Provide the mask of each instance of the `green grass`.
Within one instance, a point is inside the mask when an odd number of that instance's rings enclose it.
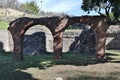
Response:
[[[25,62],[26,63],[29,63],[26,65],[30,66],[29,65],[31,66],[31,63],[36,63],[44,68],[45,67],[52,65],[55,65],[58,64],[56,65],[60,64],[58,65],[62,64],[81,65],[93,64],[97,63],[96,58],[96,56],[92,54],[93,55],[85,54],[79,54],[69,53],[65,53],[63,54],[63,58],[61,59],[55,60],[57,59],[53,59],[52,53],[48,53],[44,55],[27,56],[24,56],[24,60],[22,61],[20,61],[20,64],[22,62],[23,66]],[[12,58],[13,54],[11,53],[4,53],[4,52],[0,54],[0,62],[3,63],[1,62],[8,63],[13,63],[13,58],[12,60],[13,56]]]
[[[110,65],[110,68],[109,67],[105,67],[102,65],[106,63],[101,63],[97,61],[96,56],[92,54],[93,55],[87,54],[83,54],[65,53],[63,55],[63,59],[56,60],[54,59],[53,58],[52,54],[46,54],[31,56],[24,56],[24,60],[22,61],[14,61],[13,59],[13,55],[14,54],[10,53],[2,52],[4,53],[0,53],[0,80],[53,80],[54,77],[58,77],[61,76],[65,79],[63,80],[113,80],[118,79],[118,77],[120,74],[119,70],[120,68],[119,66],[116,67],[115,69],[113,64],[112,68]],[[114,63],[118,65],[120,62],[120,51],[116,51],[110,50],[112,51],[106,51],[108,58],[109,56],[109,62],[107,63]],[[113,76],[113,74],[109,76],[108,77],[108,73],[112,73],[115,72]],[[104,67],[98,66],[98,65],[98,64],[103,66]],[[94,73],[94,68],[96,68],[95,71]],[[111,69],[110,70],[106,70],[109,69]],[[117,78],[116,78],[116,74],[117,76]],[[80,68],[83,67],[82,69]],[[117,74],[115,73],[119,73]],[[67,67],[64,67],[65,66]]]
[[[108,61],[112,62],[116,62],[120,63],[120,50],[106,50],[107,58],[108,56]]]
[[[4,21],[0,21],[0,30],[7,30],[8,26],[9,26],[9,22]]]

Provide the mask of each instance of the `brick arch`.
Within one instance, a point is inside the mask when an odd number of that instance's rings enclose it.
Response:
[[[99,58],[104,58],[105,56],[105,48],[106,36],[106,32],[109,26],[107,22],[107,20],[105,16],[83,16],[79,17],[73,17],[69,19],[68,24],[69,25],[76,23],[81,23],[89,25],[94,32],[95,33],[96,43],[96,56]]]
[[[105,38],[106,31],[108,27],[106,20],[106,18],[105,17],[97,16],[83,16],[81,17],[51,17],[35,18],[26,18],[28,17],[19,18],[11,22],[9,27],[8,30],[10,31],[13,38],[14,46],[14,59],[17,60],[21,60],[23,59],[23,55],[22,51],[23,47],[23,36],[26,31],[31,27],[35,25],[43,25],[47,27],[51,32],[53,36],[54,44],[54,58],[62,58],[62,46],[63,34],[66,28],[70,25],[76,23],[80,23],[78,22],[84,23],[90,25],[93,30],[95,31],[97,44],[97,51],[96,53],[98,58],[102,58],[104,56],[105,52],[105,44],[106,36]]]
[[[13,51],[14,55],[14,59],[17,60],[22,60],[23,58],[23,51],[22,53],[23,49],[23,37],[25,33],[29,28],[34,26],[35,25],[43,25],[47,27],[51,32],[53,36],[54,40],[54,58],[57,58],[62,55],[58,55],[60,54],[60,50],[61,50],[59,47],[60,42],[57,41],[60,41],[56,39],[60,39],[59,38],[61,31],[59,31],[58,26],[61,27],[61,25],[64,26],[62,23],[63,23],[64,18],[60,17],[51,17],[39,18],[35,18],[21,17],[23,18],[19,18],[11,22],[9,27],[8,29],[10,32],[12,36],[14,44],[14,49]]]

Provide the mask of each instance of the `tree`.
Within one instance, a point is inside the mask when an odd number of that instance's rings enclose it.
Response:
[[[17,3],[18,5],[18,0],[0,0],[0,7],[5,8],[12,8],[16,9],[17,5],[18,7]]]
[[[23,4],[27,12],[37,14],[39,12],[39,8],[35,2],[36,1],[30,1],[32,2],[27,2]]]
[[[6,4],[7,2],[7,5],[8,8],[16,9],[19,3],[18,4],[18,0],[7,0]]]
[[[112,22],[119,21],[120,15],[120,0],[83,0],[83,2],[81,8],[86,12],[90,13],[90,11],[94,11],[93,10],[97,12],[101,15],[107,16],[108,20],[110,20]],[[102,13],[103,9],[105,13]],[[112,17],[111,15],[112,13]]]

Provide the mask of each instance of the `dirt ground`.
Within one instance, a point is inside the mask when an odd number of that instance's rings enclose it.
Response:
[[[43,70],[42,68],[42,70],[38,68],[30,68],[26,70],[22,70],[22,72],[28,73],[32,75],[33,78],[40,80],[56,80],[58,78],[65,80],[120,80],[120,63],[113,63],[107,62],[109,63],[104,63],[89,65],[84,66],[68,65],[57,65],[47,68]]]

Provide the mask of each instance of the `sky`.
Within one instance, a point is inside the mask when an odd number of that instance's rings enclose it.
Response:
[[[37,1],[36,2],[40,9],[41,9],[46,12],[52,12],[59,13],[64,12],[65,14],[77,16],[88,15],[96,15],[98,14],[93,11],[94,12],[90,12],[90,14],[87,14],[87,12],[85,12],[81,9],[82,1],[82,0],[35,0],[33,1]],[[32,1],[30,0],[17,0],[22,3],[23,3],[27,1]],[[40,2],[42,1],[42,3]]]

